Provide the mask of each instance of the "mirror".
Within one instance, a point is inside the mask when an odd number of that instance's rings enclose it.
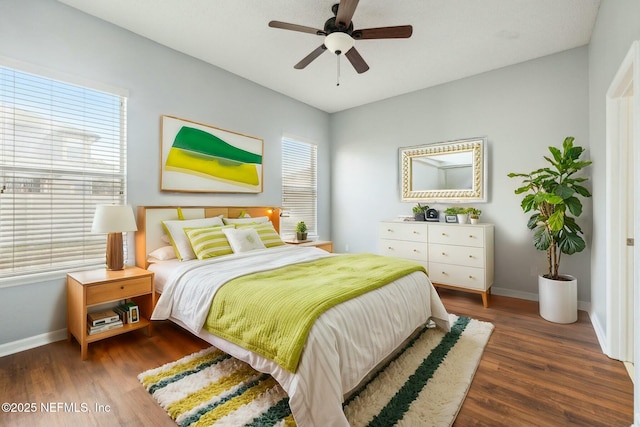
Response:
[[[473,138],[442,143],[400,148],[400,172],[402,201],[423,201],[428,202],[449,201],[486,201],[486,192],[485,188],[486,174],[485,154],[486,138]]]

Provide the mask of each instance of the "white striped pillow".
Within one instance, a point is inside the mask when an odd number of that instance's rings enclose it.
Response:
[[[188,228],[184,229],[193,250],[198,260],[201,260],[218,256],[232,254],[233,251],[222,229],[235,228],[234,224],[227,226],[220,226],[196,228]]]
[[[280,236],[276,231],[271,222],[248,224],[238,225],[237,228],[240,229],[252,228],[256,230],[259,236],[263,243],[267,248],[283,245],[285,245]]]

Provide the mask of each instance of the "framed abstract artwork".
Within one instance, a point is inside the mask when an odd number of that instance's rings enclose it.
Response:
[[[161,190],[180,192],[216,192],[259,193],[263,191],[263,140],[184,119],[163,115],[161,119]]]

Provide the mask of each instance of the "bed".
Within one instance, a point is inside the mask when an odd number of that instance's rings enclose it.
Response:
[[[309,277],[327,278],[329,274],[315,265],[344,262],[351,263],[353,258],[383,266],[386,257],[351,255],[330,254],[318,248],[281,244],[200,259],[171,259],[163,221],[170,225],[175,221],[185,220],[197,225],[199,220],[220,217],[233,219],[244,215],[266,221],[277,232],[280,226],[278,209],[265,207],[139,207],[136,240],[136,265],[154,271],[156,291],[160,294],[151,320],[169,319],[212,345],[249,364],[256,370],[271,374],[289,395],[289,404],[297,424],[301,426],[349,426],[341,408],[343,399],[415,332],[431,321],[445,330],[449,329],[448,314],[424,271],[411,271],[391,281],[328,307],[310,326],[298,358],[282,359],[295,351],[276,349],[272,357],[230,337],[225,330],[210,328],[210,320],[217,310],[211,307],[212,299],[217,302],[225,295],[227,281],[245,278],[250,273],[272,277],[276,271],[287,285],[284,270],[300,268],[316,268],[324,273],[312,274],[304,273],[306,289],[314,286]],[[200,232],[202,228],[186,227],[190,236]],[[232,244],[236,231],[223,232]],[[234,224],[225,228],[244,229],[251,227]],[[371,272],[366,281],[375,282]]]

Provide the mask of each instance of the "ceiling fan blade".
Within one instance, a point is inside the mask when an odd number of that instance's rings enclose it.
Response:
[[[384,27],[363,29],[353,31],[352,36],[355,40],[374,39],[406,38],[412,37],[412,25],[405,25],[403,26]]]
[[[348,28],[351,23],[355,10],[358,4],[359,0],[340,0],[340,4],[339,4],[335,22],[340,27],[342,23],[345,29]]]
[[[359,74],[366,72],[369,68],[368,64],[364,60],[357,50],[353,47],[347,51],[345,55],[351,63],[352,65]]]
[[[317,48],[304,58],[298,63],[293,67],[296,69],[303,69],[319,56],[327,49],[323,43],[322,45]]]
[[[316,35],[326,35],[326,33],[322,30],[310,27],[278,21],[269,21],[269,27],[294,31],[308,33]]]

